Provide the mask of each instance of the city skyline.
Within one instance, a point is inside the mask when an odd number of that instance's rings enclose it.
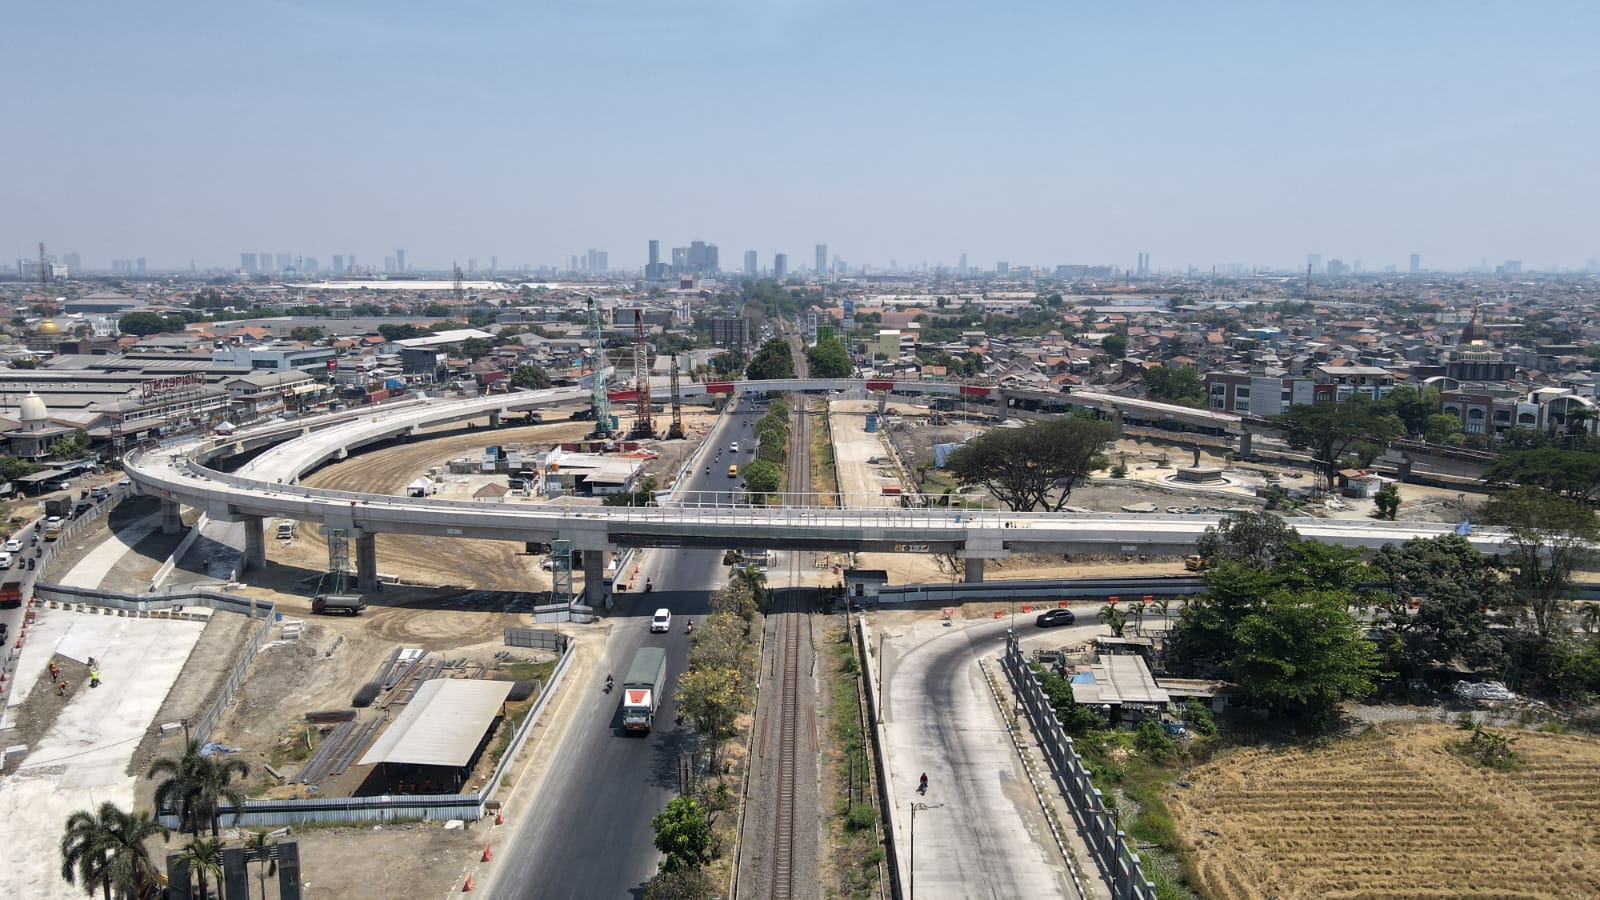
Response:
[[[580,248],[611,247],[614,270],[642,270],[650,237],[697,234],[730,250],[803,259],[821,242],[853,266],[971,261],[971,266],[1088,264],[1171,272],[1225,265],[1293,270],[1311,253],[1406,272],[1413,252],[1439,272],[1522,259],[1526,269],[1581,268],[1600,251],[1586,218],[1600,192],[1600,125],[1581,114],[1599,72],[1584,44],[1600,13],[1582,4],[1546,4],[1537,14],[1481,4],[1392,9],[1366,3],[1286,15],[1267,5],[1085,9],[1029,4],[978,13],[956,4],[884,4],[861,10],[823,2],[764,7],[711,3],[627,12],[479,3],[467,15],[423,5],[270,3],[263,10],[181,3],[140,10],[21,7],[9,22],[14,48],[0,63],[30,109],[51,110],[50,125],[0,147],[0,254],[27,259],[41,240],[100,269],[144,257],[152,270],[228,268],[265,246],[325,262],[336,252],[377,271],[398,246],[414,255],[405,270],[440,271],[473,257],[558,268]],[[642,85],[675,97],[671,122],[646,117],[643,140],[606,138],[614,111],[636,105]],[[613,47],[617,61],[599,69],[585,64],[596,41]],[[718,45],[718,54],[683,54],[684,39]],[[542,37],[538,67],[515,51]],[[1074,36],[1071,62],[1058,62],[1062,34]],[[285,128],[262,128],[267,108]],[[652,137],[687,125],[672,141]]]

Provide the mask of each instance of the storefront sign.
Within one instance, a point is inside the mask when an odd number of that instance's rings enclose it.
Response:
[[[142,398],[147,399],[179,391],[202,387],[205,383],[205,376],[200,373],[188,373],[144,382],[141,385]]]

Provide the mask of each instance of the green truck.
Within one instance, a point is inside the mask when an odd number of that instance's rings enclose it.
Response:
[[[623,683],[621,709],[623,726],[628,732],[649,733],[666,683],[667,652],[663,647],[643,647],[636,652]]]

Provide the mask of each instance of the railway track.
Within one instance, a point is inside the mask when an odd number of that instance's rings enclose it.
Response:
[[[798,608],[800,601],[792,598],[785,601],[781,655],[778,665],[780,671],[779,736],[774,788],[776,797],[771,854],[772,870],[771,898],[790,898],[796,895],[796,841],[797,811],[796,794],[799,770],[799,727],[800,717],[799,690],[802,622],[805,612]]]

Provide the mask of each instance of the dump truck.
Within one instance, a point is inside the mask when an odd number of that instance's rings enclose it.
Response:
[[[649,733],[653,724],[654,716],[659,706],[661,693],[665,690],[667,655],[665,648],[657,647],[643,647],[637,651],[623,681],[621,708],[623,727],[630,732]]]
[[[0,586],[0,608],[18,608],[22,605],[24,585],[22,581],[9,581]]]

